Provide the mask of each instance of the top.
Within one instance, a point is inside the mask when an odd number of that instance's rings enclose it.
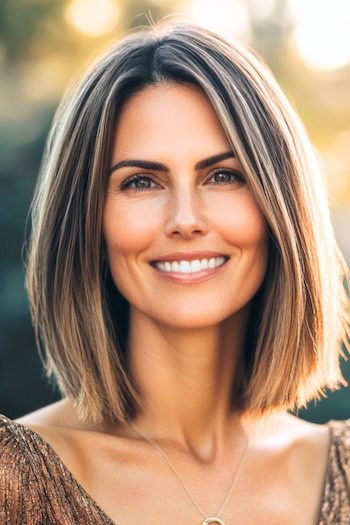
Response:
[[[0,523],[8,525],[77,525],[82,523],[92,525],[116,525],[89,495],[73,476],[50,445],[34,431],[0,414]],[[343,421],[331,421],[327,423],[331,436],[327,469],[320,506],[319,525],[349,525],[350,521],[350,419]]]

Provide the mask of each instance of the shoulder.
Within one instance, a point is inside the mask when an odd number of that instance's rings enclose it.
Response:
[[[350,488],[350,419],[341,421],[331,420],[328,424],[331,434],[331,444],[329,460],[330,464],[329,466],[330,470],[333,474],[339,476],[341,474],[344,481]],[[349,498],[350,500],[350,493]]]
[[[273,414],[267,421],[267,435],[273,445],[277,447],[290,451],[294,451],[302,453],[306,458],[310,458],[311,456],[320,457],[320,455],[326,456],[329,448],[330,434],[329,428],[325,425],[318,424],[307,421],[289,413],[282,412],[282,413]],[[264,436],[264,426],[258,427],[259,433],[259,438]]]
[[[65,398],[51,404],[38,409],[15,420],[17,422],[36,431],[36,430],[41,428],[49,430],[47,431],[60,429],[63,431],[92,431],[101,432],[108,431],[108,427],[105,425],[98,425],[88,418],[84,420],[80,419],[72,401],[66,398]]]
[[[17,457],[23,457],[32,468],[38,467],[44,467],[43,463],[47,463],[54,456],[56,448],[63,451],[67,448],[68,444],[67,433],[59,425],[55,425],[54,408],[55,403],[14,420],[2,415],[0,417],[0,442],[3,454],[10,456],[16,453]]]
[[[350,419],[344,420],[331,420],[327,423],[330,428],[334,439],[337,443],[349,448],[350,448]]]
[[[54,517],[59,510],[61,523],[71,523],[68,516],[63,516],[62,505],[58,503],[61,497],[65,498],[71,487],[72,479],[61,458],[69,462],[72,455],[69,434],[60,429],[49,424],[45,424],[45,418],[36,411],[17,420],[12,420],[4,415],[0,415],[0,510],[5,515],[5,519],[0,521],[9,525],[21,525],[51,522],[48,516]],[[68,513],[69,508],[63,512]]]
[[[29,414],[18,420],[12,420],[4,415],[0,415],[0,522],[9,525],[38,525],[44,523],[54,523],[67,524],[76,523],[79,516],[84,516],[88,512],[85,493],[79,488],[70,472],[66,467],[61,458],[70,460],[72,447],[70,445],[69,433],[49,425],[44,425],[43,420]]]
[[[70,410],[70,406],[60,401],[34,411],[14,420],[1,415],[0,424],[0,437],[2,433],[2,449],[7,458],[14,455],[33,469],[41,482],[47,475],[48,481],[53,477],[57,479],[66,477],[65,466],[72,467],[72,471],[78,471],[79,457],[78,451],[83,448],[84,443],[83,438],[87,433],[82,431]]]
[[[0,415],[0,509],[1,523],[18,524],[35,523],[40,523],[41,516],[40,503],[40,492],[38,484],[37,471],[33,457],[33,448],[34,444],[26,433],[24,428],[16,425],[15,422],[3,415]]]
[[[46,406],[45,406],[14,420],[21,424],[29,427],[33,426],[56,427],[74,426],[77,425],[77,419],[72,405],[67,399],[63,399]]]
[[[2,414],[0,414],[0,458],[1,472],[8,469],[9,472],[13,472],[20,471],[28,474],[30,470],[33,470],[34,464],[32,458],[32,454],[36,448],[36,444],[31,431],[23,426],[18,424],[14,421]]]
[[[321,506],[321,516],[320,523],[325,525],[336,523],[350,523],[350,420],[337,421],[331,420],[327,425],[331,434],[326,477]]]

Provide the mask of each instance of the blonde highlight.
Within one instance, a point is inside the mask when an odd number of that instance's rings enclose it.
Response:
[[[248,183],[263,214],[270,234],[269,265],[262,288],[258,293],[253,318],[254,334],[246,344],[241,381],[235,391],[235,406],[247,414],[262,414],[275,409],[294,409],[344,383],[339,364],[342,343],[349,351],[350,319],[347,289],[350,283],[349,272],[334,238],[325,191],[311,144],[302,125],[265,64],[250,50],[239,44],[232,44],[211,32],[191,24],[169,22],[136,31],[114,45],[90,66],[86,74],[71,86],[56,113],[44,154],[31,208],[32,230],[27,256],[26,283],[38,348],[48,377],[55,379],[62,394],[73,400],[81,418],[91,417],[95,422],[125,420],[143,409],[143,401],[131,377],[127,357],[127,324],[128,306],[113,285],[108,269],[101,230],[102,214],[116,122],[124,104],[147,85],[168,82],[191,85],[203,91],[209,99],[244,170]]]

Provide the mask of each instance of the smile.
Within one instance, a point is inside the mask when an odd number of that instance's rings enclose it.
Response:
[[[170,273],[174,273],[191,274],[203,271],[209,269],[213,269],[223,265],[230,257],[224,256],[214,258],[204,258],[200,260],[198,259],[189,261],[185,260],[175,261],[155,261],[151,263],[156,268],[163,272]]]

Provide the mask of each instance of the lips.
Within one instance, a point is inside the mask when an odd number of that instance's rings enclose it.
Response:
[[[222,257],[226,259],[230,257],[226,254],[221,252],[213,251],[197,251],[187,252],[175,252],[160,256],[152,260],[151,263],[160,262],[185,261],[189,261]]]
[[[156,262],[150,264],[163,272],[182,273],[197,273],[205,270],[212,269],[216,267],[220,266],[226,262],[228,258],[222,257],[216,257],[218,258],[202,259],[197,259],[190,261],[180,260],[182,261],[176,261]]]
[[[169,280],[175,283],[184,284],[200,283],[200,282],[208,280],[218,274],[226,264],[229,258],[228,256],[221,256],[213,258],[196,259],[191,261],[185,260],[161,261],[157,261],[150,263],[159,276],[165,280]]]

